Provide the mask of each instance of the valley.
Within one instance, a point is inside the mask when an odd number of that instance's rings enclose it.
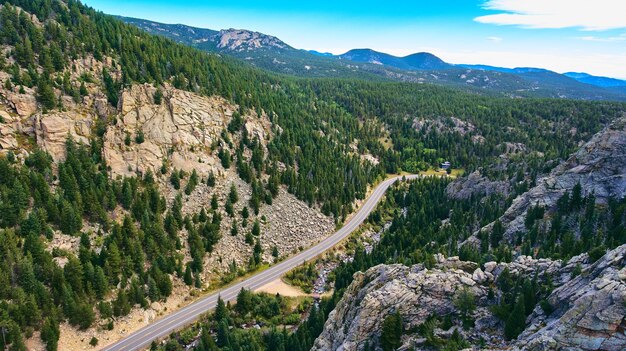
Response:
[[[213,30],[106,14],[75,0],[0,0],[0,293],[0,345],[3,350],[158,350],[298,351],[313,350],[549,350],[618,351],[624,349],[626,321],[626,106],[622,80],[581,73],[558,73],[544,69],[451,64],[426,51],[402,57],[362,48],[335,55],[296,49],[275,36],[241,29]]]

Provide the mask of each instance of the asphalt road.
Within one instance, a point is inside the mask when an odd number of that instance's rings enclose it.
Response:
[[[120,351],[141,350],[148,347],[152,341],[165,337],[177,330],[194,322],[203,314],[215,307],[219,295],[225,301],[234,301],[242,287],[253,291],[273,281],[292,269],[316,257],[336,245],[353,232],[369,216],[390,185],[402,177],[394,177],[381,182],[362,206],[342,228],[316,245],[269,268],[231,286],[205,297],[150,324],[131,334],[115,343],[105,347],[104,351]],[[409,175],[407,179],[416,179],[418,175]]]

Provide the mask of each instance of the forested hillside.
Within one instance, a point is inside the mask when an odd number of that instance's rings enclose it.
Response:
[[[526,68],[509,69],[483,65],[450,64],[429,53],[418,53],[402,57],[398,57],[368,49],[355,49],[340,55],[317,55],[311,52],[294,48],[274,36],[244,29],[232,29],[215,30],[193,27],[182,24],[166,24],[138,18],[119,17],[122,21],[136,26],[149,33],[166,37],[178,42],[209,52],[234,57],[254,66],[278,73],[313,78],[356,78],[374,81],[389,81],[436,84],[494,96],[567,98],[586,100],[624,100],[625,96],[619,87],[609,89],[584,82],[544,69]]]
[[[177,285],[200,289],[210,283],[203,276],[211,270],[206,267],[216,246],[227,236],[245,239],[248,264],[234,266],[227,276],[215,276],[211,283],[226,282],[290,253],[270,253],[260,229],[267,224],[260,213],[285,191],[340,224],[352,211],[355,201],[365,198],[369,186],[389,173],[420,171],[435,168],[444,160],[468,171],[480,170],[492,180],[518,178],[518,194],[532,185],[538,174],[546,172],[625,109],[618,103],[490,98],[427,85],[332,79],[307,80],[270,74],[225,57],[209,54],[144,32],[113,17],[95,11],[74,0],[1,0],[0,21],[0,70],[2,106],[0,117],[0,276],[0,322],[3,348],[22,350],[39,335],[48,350],[58,349],[61,325],[101,332],[110,329],[131,310],[166,301]],[[216,126],[184,125],[190,135],[214,138],[193,145],[177,140],[160,146],[164,159],[160,167],[145,167],[112,157],[112,150],[134,154],[154,144],[155,136],[136,121],[150,112],[187,117],[200,115],[199,111],[180,112],[179,98],[216,104]],[[311,332],[304,327],[288,338],[299,345],[289,349],[308,348],[321,330],[324,315],[311,313]],[[214,171],[182,171],[170,166],[177,154],[192,155],[194,165],[215,159]],[[444,183],[435,183],[431,219],[450,209],[441,196]],[[347,283],[347,273],[368,266],[360,258],[337,273],[337,295]],[[499,203],[492,212],[481,214],[480,225],[496,218],[504,205]],[[440,249],[455,251],[443,242],[446,236],[432,228]],[[259,137],[247,128],[268,124],[266,138]],[[251,190],[246,202],[241,200],[235,182]],[[61,239],[76,242],[74,249],[61,248],[52,244]],[[128,99],[135,97],[142,102],[128,111]],[[385,249],[383,245],[368,257],[380,257]],[[218,199],[217,183],[226,188]],[[476,200],[461,203],[476,209]],[[201,134],[214,127],[217,135]]]

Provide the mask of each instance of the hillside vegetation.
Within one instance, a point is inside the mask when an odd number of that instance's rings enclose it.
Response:
[[[492,180],[517,178],[518,194],[531,186],[539,173],[546,172],[625,110],[621,103],[494,99],[426,85],[335,79],[308,80],[271,74],[228,58],[210,54],[147,33],[72,0],[1,0],[0,19],[2,116],[0,120],[0,279],[0,325],[5,333],[1,346],[14,350],[24,350],[26,341],[39,335],[48,350],[58,349],[61,323],[67,322],[77,329],[108,330],[132,309],[166,301],[177,285],[201,287],[208,258],[225,236],[245,236],[248,265],[231,265],[231,278],[270,262],[260,232],[262,207],[271,205],[283,189],[340,224],[366,194],[369,186],[389,173],[412,172],[434,168],[446,160],[471,172],[480,169]],[[136,96],[144,99],[136,111],[162,111],[158,118],[175,114],[172,95],[208,99],[223,111],[210,144],[173,143],[161,146],[165,161],[157,168],[127,163],[126,171],[110,162],[112,147],[132,153],[155,141],[149,131],[131,126],[125,98]],[[312,311],[308,323],[287,339],[291,350],[309,349],[321,329],[325,315]],[[195,157],[193,163],[213,159],[215,172],[173,169],[168,158],[184,151]],[[77,239],[76,251],[52,246],[57,238]],[[267,138],[260,138],[248,132],[247,125],[268,125]],[[245,185],[251,191],[244,206],[234,183]],[[215,190],[216,182],[233,189],[218,199]],[[51,119],[65,125],[52,141]],[[183,213],[190,199],[199,199],[196,207]],[[353,266],[342,268],[342,272],[363,268],[356,259]],[[189,134],[198,135],[208,126],[195,126]],[[493,219],[504,204],[481,220]],[[429,210],[449,211],[449,203]],[[438,199],[444,184],[439,184],[433,198]],[[195,191],[199,186],[208,191],[204,196]],[[225,232],[222,221],[231,224]]]

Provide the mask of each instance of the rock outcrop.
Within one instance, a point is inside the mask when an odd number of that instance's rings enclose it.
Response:
[[[2,123],[0,123],[0,152],[6,152],[10,150],[16,150],[18,147],[18,143],[16,137],[16,130],[18,127],[18,119],[13,117],[11,114],[4,110],[0,110],[0,119]]]
[[[597,202],[604,203],[611,197],[621,198],[626,195],[626,117],[617,120],[602,131],[598,133],[567,160],[554,169],[549,175],[538,180],[535,187],[515,199],[511,205],[500,219],[506,229],[506,233],[509,237],[519,231],[524,229],[524,221],[527,211],[531,206],[540,205],[550,210],[565,193],[572,190],[579,182],[584,195],[594,194]],[[490,230],[490,226],[484,229]]]
[[[369,340],[371,345],[377,344],[385,317],[397,311],[402,315],[405,329],[416,327],[424,322],[430,314],[445,315],[454,312],[453,298],[458,290],[466,287],[479,297],[486,296],[487,289],[477,285],[471,274],[460,270],[451,270],[445,271],[440,269],[428,270],[419,265],[408,267],[401,265],[380,265],[370,269],[364,273],[357,273],[343,298],[329,316],[322,333],[316,341],[312,350],[341,350],[345,351],[362,350]]]
[[[29,117],[35,113],[38,109],[37,101],[36,100],[34,90],[30,89],[32,91],[21,94],[11,92],[7,94],[7,99],[10,105],[16,112],[20,117]]]
[[[221,49],[226,49],[232,51],[248,51],[263,48],[271,48],[284,49],[290,47],[276,37],[253,31],[237,29],[228,29],[226,30],[221,30],[216,36],[217,47]]]
[[[65,145],[68,138],[72,138],[73,140],[82,144],[89,144],[89,138],[91,135],[91,129],[96,117],[88,113],[83,114],[73,111],[71,112],[55,112],[47,114],[43,114],[39,113],[33,117],[33,125],[37,143],[39,147],[45,150],[52,156],[55,161],[62,161],[65,157]]]
[[[163,99],[159,105],[154,102],[155,87],[146,84],[134,86],[124,91],[120,100],[118,123],[108,129],[105,138],[104,152],[105,158],[113,173],[119,175],[130,175],[160,168],[165,160],[169,160],[171,167],[189,172],[195,169],[200,174],[206,175],[211,171],[223,173],[215,148],[221,140],[220,134],[227,126],[237,107],[218,97],[206,97],[173,88],[166,85],[163,89]],[[270,123],[266,117],[249,114],[243,117],[247,129],[254,135],[260,136],[263,143],[270,135]],[[143,141],[136,140],[139,134],[143,134]]]
[[[562,349],[569,350],[591,350],[620,351],[626,349],[626,244],[609,252],[597,262],[586,269],[578,276],[554,290],[550,295],[547,300],[556,310],[547,316],[542,309],[537,307],[529,317],[529,326],[514,345],[516,349],[533,351]]]
[[[587,255],[575,256],[566,266],[557,261],[520,256],[512,263],[487,262],[482,268],[471,262],[463,262],[454,257],[446,259],[441,254],[435,257],[437,263],[433,269],[425,269],[421,264],[410,267],[399,265],[379,265],[363,273],[356,273],[353,281],[336,307],[329,315],[323,331],[316,341],[313,350],[363,350],[366,343],[373,347],[379,345],[382,323],[386,316],[397,311],[402,315],[404,332],[402,349],[420,349],[425,340],[413,332],[432,315],[443,316],[456,313],[454,298],[460,290],[466,289],[472,292],[476,298],[477,310],[472,314],[476,325],[468,330],[460,331],[472,345],[484,344],[483,349],[500,350],[601,350],[616,351],[626,349],[626,336],[624,332],[626,325],[626,270],[625,266],[626,244],[609,252],[594,264],[587,264]],[[509,342],[504,341],[501,322],[493,315],[490,308],[495,302],[488,298],[488,290],[496,288],[493,283],[506,267],[513,276],[533,277],[537,273],[541,280],[548,273],[558,287],[548,296],[548,301],[556,309],[547,316],[538,305],[527,320],[527,328],[517,339]],[[579,264],[583,266],[582,274],[572,279],[571,274],[573,267]],[[444,336],[451,331],[438,330]]]
[[[476,128],[473,124],[455,117],[450,117],[446,118],[440,117],[442,118],[432,119],[417,118],[413,120],[412,127],[418,131],[427,132],[436,131],[440,133],[457,133],[464,135],[474,132]]]
[[[505,198],[510,193],[511,189],[509,182],[503,181],[492,181],[482,175],[478,170],[465,177],[460,178],[449,184],[446,190],[447,196],[454,199],[467,199],[473,196],[489,196],[493,194],[502,194]]]
[[[0,72],[0,148],[0,152],[14,151],[19,154],[25,154],[36,146],[48,151],[55,161],[62,161],[65,157],[65,143],[68,137],[72,137],[76,141],[87,145],[91,139],[92,130],[97,118],[107,118],[116,112],[114,107],[109,104],[103,92],[101,83],[97,77],[101,77],[103,69],[107,69],[111,76],[119,80],[122,74],[111,58],[105,56],[101,62],[90,56],[72,61],[72,70],[68,72],[72,81],[82,81],[87,95],[76,99],[65,94],[56,88],[55,93],[63,107],[44,113],[36,98],[36,89],[24,86],[7,88],[7,81],[11,81],[11,76],[5,72]]]

